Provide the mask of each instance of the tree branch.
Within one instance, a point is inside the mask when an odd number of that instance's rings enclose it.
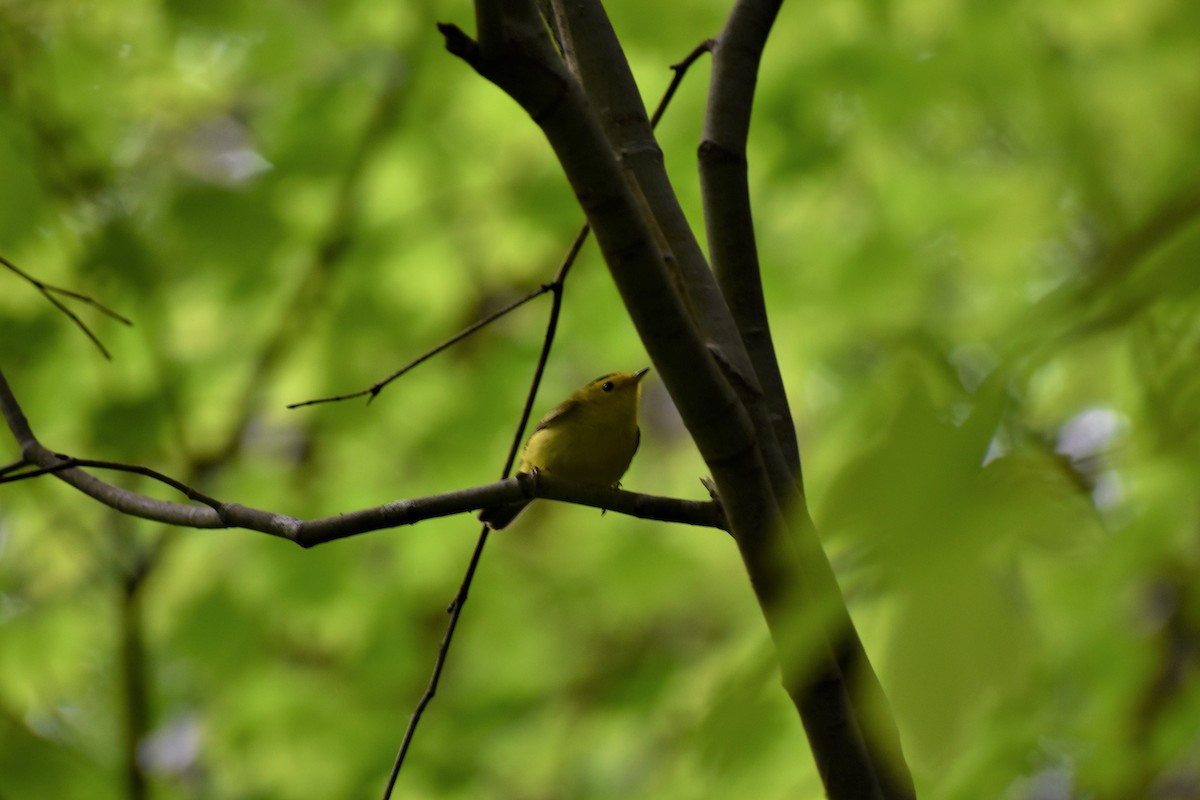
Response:
[[[778,427],[763,396],[738,330],[711,324],[712,315],[730,314],[722,302],[706,305],[699,316],[710,323],[703,335],[693,326],[694,296],[687,291],[695,286],[713,285],[711,274],[697,269],[679,287],[667,236],[658,229],[664,211],[654,206],[633,171],[618,164],[617,153],[648,152],[616,124],[603,125],[595,116],[639,118],[640,102],[622,99],[619,74],[616,89],[605,82],[597,69],[595,98],[565,68],[535,20],[515,17],[532,12],[527,5],[505,7],[512,15],[476,47],[458,28],[442,26],[449,48],[518,101],[545,132],[592,225],[629,314],[719,487],[732,530],[779,652],[786,684],[801,714],[829,795],[840,798],[907,797],[902,781],[892,782],[893,760],[900,764],[895,773],[907,777],[899,749],[864,739],[864,731],[880,718],[891,724],[885,705],[871,704],[883,692],[867,691],[868,698],[855,702],[848,683],[862,681],[868,690],[879,689],[834,576],[806,510],[798,482],[798,455],[791,470],[779,441]],[[559,0],[558,29],[570,28],[569,47],[583,80],[595,64],[609,64],[621,54],[599,8],[588,0]],[[782,509],[791,509],[793,537],[781,535],[787,526]],[[777,396],[786,415],[786,396]]]
[[[542,286],[496,311],[478,320],[467,327],[365,389],[349,393],[314,399],[288,404],[287,409],[293,409],[320,404],[344,401],[366,396],[370,404],[388,385],[421,364],[536,298],[554,290],[552,284]],[[586,225],[577,236],[576,242],[581,246],[586,237],[587,230]]]
[[[624,53],[602,5],[596,0],[553,0],[561,18],[563,35],[569,40],[573,68],[630,185],[630,189],[663,253],[665,264],[696,328],[701,330],[708,349],[732,376],[731,383],[754,418],[762,392],[726,301],[722,295],[665,170],[663,157]],[[762,432],[773,437],[773,427]]]
[[[535,293],[508,307],[503,313],[545,291],[552,292],[552,303],[541,350],[522,412],[502,472],[502,477],[508,476],[520,447],[556,333],[565,289],[566,278],[590,232],[590,225],[585,223],[576,236],[562,262],[554,280]],[[383,800],[390,797],[419,722],[426,708],[434,697],[476,569],[489,536],[489,528],[483,525],[459,590],[450,606],[450,617],[436,657],[433,671],[426,689],[412,713],[385,789]],[[657,125],[688,69],[709,47],[706,41],[672,68],[674,75],[656,110],[651,125]],[[435,352],[459,340],[488,322],[490,318],[474,325],[437,348]],[[422,361],[423,357],[396,373],[394,378]],[[541,0],[542,14],[546,13],[550,0]],[[726,525],[722,514],[720,519],[721,527]]]
[[[645,200],[627,180],[589,98],[563,64],[531,6],[517,2],[504,7],[512,16],[496,29],[484,29],[497,15],[478,15],[479,45],[453,25],[440,25],[449,49],[516,100],[544,131],[591,224],[618,289],[644,344],[719,487],[729,523],[780,656],[785,683],[810,733],[823,778],[833,798],[871,798],[880,796],[873,754],[866,752],[835,656],[824,612],[818,615],[818,637],[805,636],[798,623],[814,611],[843,605],[838,591],[811,593],[795,543],[783,534],[787,527],[782,504],[799,500],[769,428],[750,416],[742,402],[754,393],[734,390],[730,378],[743,390],[754,385],[753,373],[740,373],[728,355],[704,340],[676,286],[653,228],[655,217],[644,214]],[[745,352],[736,336],[731,353]]]
[[[698,153],[709,250],[714,270],[763,390],[769,422],[788,472],[795,478],[798,497],[794,535],[806,573],[828,618],[830,640],[851,709],[875,765],[879,792],[886,798],[912,798],[915,792],[887,701],[843,600],[837,581],[804,506],[802,471],[795,428],[773,344],[762,286],[750,199],[746,151],[757,76],[762,55],[782,0],[737,0],[714,50],[713,72],[702,140]],[[783,476],[776,474],[777,487],[782,487]],[[828,786],[832,776],[822,774]]]
[[[774,433],[790,472],[799,479],[801,470],[796,434],[771,336],[763,294],[751,208],[747,170],[746,149],[753,100],[761,54],[782,0],[737,1],[715,48],[711,84],[703,134],[698,154],[707,233],[713,268],[766,398]]]
[[[608,510],[642,518],[719,528],[726,526],[718,504],[655,496],[524,474],[491,484],[419,498],[394,501],[380,506],[328,517],[306,520],[270,511],[215,500],[148,468],[109,462],[79,460],[57,454],[41,444],[33,434],[2,372],[0,372],[0,408],[20,446],[26,464],[42,469],[14,477],[23,478],[49,473],[107,506],[130,515],[177,526],[205,529],[242,528],[285,538],[305,548],[371,531],[411,524],[427,519],[468,512],[487,506],[529,498],[553,499]],[[206,503],[201,506],[161,500],[110,484],[81,469],[82,464],[136,473],[158,480]]]
[[[74,323],[99,350],[106,359],[111,360],[111,355],[96,335],[80,318],[54,295],[59,295],[86,304],[107,316],[127,326],[132,326],[132,322],[122,315],[93,299],[81,293],[48,284],[23,271],[9,260],[0,255],[0,263],[32,285],[53,305]]]

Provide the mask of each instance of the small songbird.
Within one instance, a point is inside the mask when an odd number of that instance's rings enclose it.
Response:
[[[637,420],[642,378],[650,371],[648,367],[633,373],[613,373],[596,379],[574,393],[540,420],[525,445],[517,472],[540,472],[565,479],[608,487],[615,486],[628,468],[640,442],[640,431]],[[531,501],[522,501],[483,509],[478,517],[494,530],[505,528]]]

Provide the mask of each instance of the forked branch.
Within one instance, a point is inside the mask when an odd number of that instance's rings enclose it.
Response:
[[[56,308],[70,319],[72,323],[84,333],[106,359],[111,360],[111,355],[98,337],[81,318],[68,307],[59,297],[82,303],[111,318],[127,326],[132,326],[132,322],[122,315],[84,294],[43,282],[22,270],[6,258],[0,255],[0,263],[8,269],[32,285]]]
[[[772,418],[789,412],[781,392],[769,407],[745,346],[747,337],[734,321],[711,272],[688,255],[696,250],[691,234],[674,227],[674,196],[657,161],[659,157],[619,48],[598,0],[553,0],[555,27],[563,44],[559,52],[529,0],[477,0],[478,42],[453,25],[440,25],[448,48],[517,101],[545,134],[591,224],[616,285],[654,365],[675,402],[718,487],[734,538],[778,650],[786,684],[803,720],[827,792],[834,798],[901,798],[889,780],[891,752],[876,750],[875,741],[864,736],[868,720],[852,700],[843,666],[867,666],[845,604],[805,509],[794,442],[785,448],[779,437],[790,429]],[[755,324],[753,312],[737,322]],[[752,11],[765,3],[744,3]],[[801,631],[819,629],[816,638]]]

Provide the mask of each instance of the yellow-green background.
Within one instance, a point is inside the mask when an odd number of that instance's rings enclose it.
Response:
[[[1200,526],[1200,5],[1184,2],[823,1],[785,4],[764,59],[749,152],[768,308],[800,434],[810,498],[870,652],[892,697],[923,798],[1025,797],[1057,788],[1098,797],[1142,796],[1199,762]],[[543,139],[514,103],[443,51],[435,20],[471,28],[470,3],[2,0],[0,21],[0,253],[42,279],[90,294],[135,321],[130,329],[78,308],[115,356],[110,364],[27,284],[0,271],[0,364],[45,444],[72,454],[147,464],[221,498],[309,518],[485,482],[496,478],[539,345],[547,302],[533,304],[393,384],[377,400],[286,411],[286,403],[363,388],[496,306],[550,279],[580,217]],[[543,504],[488,547],[442,684],[399,780],[403,798],[601,798],[819,797],[799,720],[777,682],[763,625],[733,546],[722,534]],[[154,737],[146,759],[153,798],[335,798],[378,797],[409,712],[423,688],[478,527],[464,515],[305,550],[248,531],[177,531],[141,589]],[[123,518],[51,479],[0,486],[0,798],[123,798],[119,638],[123,572],[165,531]],[[589,248],[572,274],[538,412],[593,376],[647,363],[595,250]],[[721,26],[724,2],[609,3],[645,96],[656,99],[674,62]],[[700,498],[703,469],[660,386],[651,380],[643,409],[643,446],[624,483],[633,490]],[[709,67],[699,63],[660,128],[668,165],[691,220],[701,222],[694,167]],[[1051,457],[1065,426],[1088,410],[1110,430],[1076,470]],[[234,459],[198,473],[193,467],[227,438],[250,385],[250,414]],[[167,489],[115,474],[113,481],[171,498]],[[273,336],[279,357],[259,371],[256,359]],[[1079,478],[1101,481],[1099,508]]]

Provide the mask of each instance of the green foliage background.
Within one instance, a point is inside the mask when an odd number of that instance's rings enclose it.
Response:
[[[1193,3],[1059,0],[995,4],[950,0],[785,4],[762,68],[750,156],[768,304],[799,427],[813,509],[896,711],[924,798],[1131,797],[1200,784],[1200,694],[1196,682],[1200,616],[1200,367],[1200,7]],[[0,253],[44,280],[88,293],[134,320],[129,330],[81,309],[116,357],[110,364],[27,284],[0,273],[0,358],[42,440],[72,454],[145,463],[224,499],[316,517],[495,479],[540,341],[545,308],[528,307],[389,387],[376,401],[286,411],[286,403],[365,387],[487,311],[551,278],[580,216],[543,140],[517,107],[442,50],[435,19],[471,26],[466,3],[2,0],[0,21]],[[131,608],[144,623],[151,736],[140,748],[154,798],[377,797],[411,708],[423,688],[477,525],[462,516],[305,550],[249,532],[173,531],[117,516],[49,479],[0,487],[0,798],[124,797],[122,630]],[[732,544],[720,535],[546,504],[489,545],[444,681],[400,780],[404,797],[818,797],[819,789],[798,721],[778,683],[763,626]],[[594,249],[574,270],[539,412],[594,375],[647,362]],[[724,2],[609,4],[645,94],[653,101],[669,79],[668,66],[721,26]],[[702,498],[702,467],[662,390],[652,386],[643,413],[643,447],[624,484],[635,490]],[[701,222],[694,169],[708,67],[699,65],[660,128],[666,158],[692,220]],[[122,589],[150,552],[157,554],[132,604]],[[160,494],[164,490],[118,474],[113,480]]]

